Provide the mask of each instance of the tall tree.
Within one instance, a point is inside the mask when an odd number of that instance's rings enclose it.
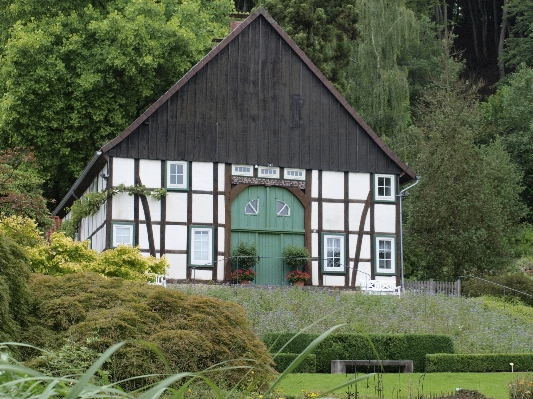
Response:
[[[533,6],[530,0],[515,0],[508,3],[510,17],[515,21],[511,29],[512,35],[506,41],[507,48],[505,51],[505,58],[509,66],[517,68],[522,62],[533,68]]]
[[[357,35],[357,17],[355,8],[356,0],[260,0],[256,3],[263,6],[306,54],[327,78],[342,92],[346,89],[346,69],[349,65],[350,49],[350,41],[355,39]]]
[[[42,3],[35,11],[25,9],[25,1],[16,0],[8,7],[16,16],[23,15],[9,30],[9,38],[2,47],[0,61],[0,147],[20,146],[33,148],[47,183],[46,195],[50,198],[61,198],[88,160],[101,145],[118,134],[178,79],[209,50],[212,38],[224,36],[229,28],[229,15],[233,8],[232,0],[195,0],[184,2],[177,0],[122,0],[99,2],[59,2]],[[74,9],[66,10],[67,3]]]
[[[511,160],[523,173],[522,185],[525,186],[521,196],[529,209],[527,220],[533,223],[533,68],[523,65],[516,72],[508,76],[506,82],[498,90],[482,107],[483,124],[484,130],[489,138],[500,137],[507,150],[511,155]]]
[[[414,167],[423,178],[406,203],[408,212],[405,234],[407,274],[421,278],[454,279],[461,275],[488,275],[502,271],[511,260],[511,240],[524,209],[519,199],[521,174],[512,163],[500,140],[496,140],[482,146],[476,144],[481,135],[478,114],[478,103],[472,87],[456,78],[449,68],[447,74],[426,92],[422,99],[416,123],[420,139],[420,155]]]

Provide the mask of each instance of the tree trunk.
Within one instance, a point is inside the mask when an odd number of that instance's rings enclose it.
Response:
[[[477,30],[476,21],[474,15],[474,9],[472,0],[467,0],[472,26],[472,31],[474,42],[474,47],[475,51],[476,59],[479,60],[479,51],[478,47]]]
[[[507,0],[504,0],[502,19],[499,41],[498,46],[498,63],[500,80],[505,77],[505,67],[503,55],[504,44],[506,29],[507,31],[508,19],[507,20],[508,9]]]

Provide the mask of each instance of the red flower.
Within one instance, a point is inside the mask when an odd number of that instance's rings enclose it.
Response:
[[[311,277],[309,273],[303,271],[297,270],[289,272],[286,277],[289,282],[304,281],[308,280]]]
[[[233,280],[243,281],[242,280],[254,281],[256,274],[253,270],[249,269],[238,269],[233,271],[232,272],[231,276]]]

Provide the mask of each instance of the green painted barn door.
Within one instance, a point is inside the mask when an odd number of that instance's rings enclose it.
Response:
[[[256,242],[261,259],[255,268],[257,274],[255,283],[265,285],[280,285],[287,284],[285,276],[290,270],[285,266],[281,258],[283,247],[289,244],[304,246],[304,208],[298,199],[288,190],[278,187],[251,186],[246,189],[233,201],[231,214],[232,238],[232,248],[236,246],[239,241]]]

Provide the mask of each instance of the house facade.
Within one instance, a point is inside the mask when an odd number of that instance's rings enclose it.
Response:
[[[119,186],[144,185],[150,190],[165,188],[168,194],[159,199],[124,193],[111,196],[95,215],[82,219],[77,238],[90,241],[92,247],[100,251],[122,244],[139,246],[143,253],[166,257],[170,265],[167,277],[182,280],[229,281],[232,269],[231,250],[240,241],[256,243],[262,260],[256,265],[256,284],[285,285],[288,270],[281,260],[281,252],[287,244],[306,246],[313,257],[306,269],[312,276],[308,284],[320,286],[356,286],[372,278],[399,284],[400,251],[399,184],[416,178],[414,172],[393,154],[264,9],[258,8],[127,129],[99,150],[53,213],[68,219],[67,207],[86,193]]]

